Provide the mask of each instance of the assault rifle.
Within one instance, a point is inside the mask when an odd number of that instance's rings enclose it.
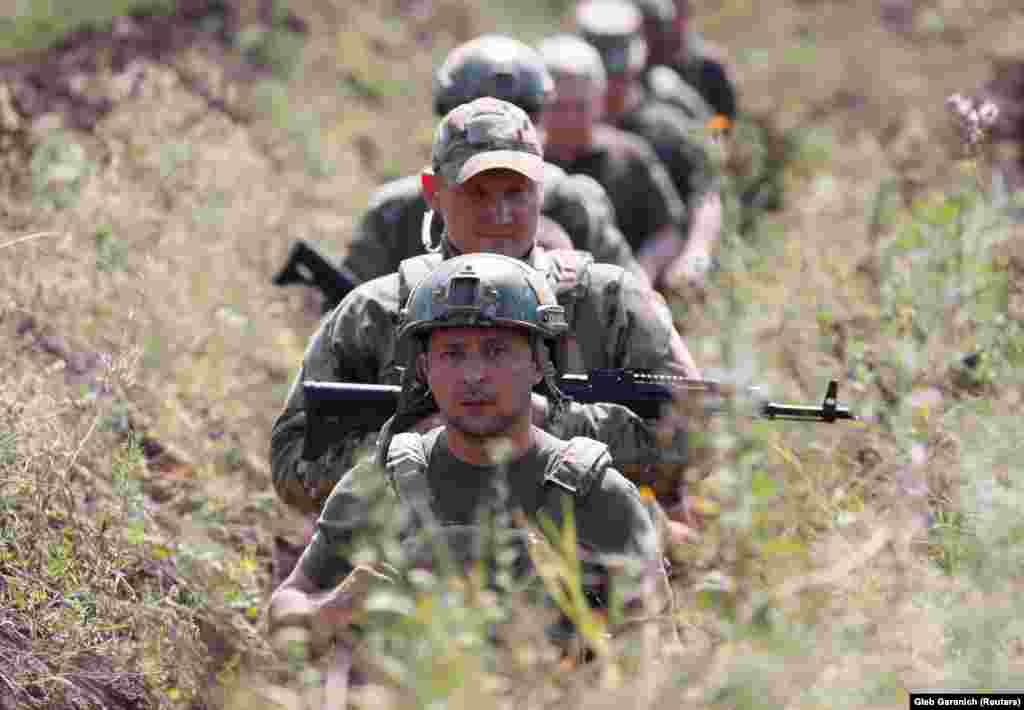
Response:
[[[735,387],[713,380],[701,380],[637,370],[615,369],[597,369],[588,374],[564,374],[558,381],[559,389],[576,402],[585,403],[603,402],[623,405],[645,419],[661,417],[663,407],[674,400],[700,396],[703,409],[708,415],[725,411],[726,398],[736,393]],[[353,423],[359,430],[372,431],[379,429],[395,412],[401,388],[394,385],[308,381],[303,384],[306,415],[306,427],[302,458],[313,461],[325,452],[330,443],[331,433],[342,422]],[[745,392],[757,403],[754,416],[761,418],[821,422],[857,419],[848,409],[838,404],[838,382],[831,380],[821,406],[782,404],[763,400],[756,387]]]
[[[360,279],[343,267],[333,265],[312,246],[302,240],[297,240],[292,244],[286,264],[273,278],[273,285],[284,286],[294,284],[301,284],[320,290],[324,296],[323,313],[331,310],[352,290],[360,283]]]

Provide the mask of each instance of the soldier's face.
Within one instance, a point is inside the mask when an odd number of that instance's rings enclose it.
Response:
[[[462,253],[490,252],[517,258],[523,257],[533,246],[538,226],[540,206],[540,185],[520,173],[507,169],[493,169],[481,172],[461,184],[447,184],[437,176],[433,178],[431,187],[424,181],[425,196],[433,208],[442,214],[451,243]]]
[[[449,428],[472,438],[496,437],[517,427],[528,426],[530,421],[532,388],[541,381],[543,374],[525,333],[510,328],[440,328],[431,333],[428,351],[419,359],[420,375],[427,383]]]
[[[690,21],[692,10],[690,0],[675,0],[676,15],[673,24],[674,37],[672,37],[676,44],[678,49],[685,48],[686,35],[689,31]]]
[[[605,115],[613,119],[618,117],[627,107],[630,93],[635,87],[637,78],[635,73],[628,70],[620,73],[608,74],[607,89],[605,95]]]
[[[593,139],[593,130],[603,111],[604,93],[600,87],[588,79],[575,77],[562,77],[555,80],[556,98],[547,106],[542,118],[546,138],[545,152],[558,158],[567,153],[567,159],[571,159],[573,153],[589,146]]]

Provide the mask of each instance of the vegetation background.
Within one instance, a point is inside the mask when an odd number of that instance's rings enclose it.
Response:
[[[269,286],[293,239],[308,239],[337,257],[376,184],[421,168],[431,141],[430,70],[453,45],[488,30],[534,39],[568,24],[564,0],[515,4],[458,0],[7,0],[0,21],[0,614],[0,708],[315,708],[316,673],[273,653],[263,634],[273,537],[296,537],[302,523],[275,499],[267,465],[269,431],[320,311],[311,294]],[[866,419],[861,425],[810,426],[723,418],[707,424],[696,490],[707,521],[700,545],[675,552],[686,568],[678,586],[686,652],[669,669],[651,661],[649,647],[621,647],[588,668],[556,668],[543,646],[523,636],[501,660],[480,649],[481,630],[494,610],[470,596],[460,603],[426,589],[406,626],[394,628],[389,680],[354,699],[368,706],[680,706],[722,708],[906,707],[908,689],[919,687],[1024,688],[1023,500],[1019,445],[1024,350],[1021,230],[986,206],[987,152],[967,159],[943,106],[947,94],[976,90],[999,55],[1024,56],[1024,11],[1012,0],[707,0],[696,3],[698,27],[730,58],[744,111],[729,155],[730,225],[718,273],[703,303],[673,299],[680,325],[707,373],[766,387],[776,400],[817,400],[829,378],[841,380],[840,397]]]

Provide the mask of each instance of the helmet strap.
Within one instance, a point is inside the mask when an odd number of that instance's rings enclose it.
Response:
[[[558,352],[565,349],[565,338],[554,341],[535,336],[536,340],[534,351],[541,359],[541,364],[543,371],[543,377],[542,381],[546,395],[549,401],[549,410],[548,421],[557,421],[567,410],[571,400],[562,393],[558,386],[559,368],[553,358],[559,358]]]
[[[443,239],[439,239],[435,244],[432,233],[432,227],[434,216],[434,210],[430,209],[423,216],[421,224],[421,241],[424,248],[427,253],[435,253],[441,251]]]

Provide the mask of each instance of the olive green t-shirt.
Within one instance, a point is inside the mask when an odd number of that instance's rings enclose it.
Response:
[[[483,511],[491,514],[520,509],[535,523],[540,511],[544,511],[561,530],[563,522],[563,499],[570,494],[556,485],[544,482],[545,470],[567,443],[539,429],[534,429],[535,445],[523,456],[503,466],[482,466],[466,463],[454,456],[448,448],[446,434],[442,427],[424,436],[434,438],[426,473],[434,516],[441,525],[475,525]],[[659,561],[659,551],[654,524],[635,486],[613,468],[609,466],[584,496],[571,496],[578,542],[595,555],[632,558],[641,561]],[[350,559],[355,537],[369,525],[371,504],[386,495],[394,507],[402,505],[377,469],[367,466],[352,468],[336,485],[322,511],[312,540],[299,563],[304,574],[323,590],[334,586],[354,568]],[[400,535],[404,538],[416,532],[410,516]]]
[[[551,159],[570,173],[588,175],[596,180],[607,192],[612,201],[620,228],[634,252],[639,250],[646,240],[667,225],[681,227],[685,226],[686,208],[666,169],[649,144],[639,136],[605,125],[600,125],[595,128],[591,145],[571,162],[558,162],[556,156]]]
[[[655,153],[667,170],[674,185],[689,212],[694,209],[707,192],[719,189],[719,176],[703,141],[704,126],[691,120],[678,108],[647,95],[637,106],[621,116],[615,122],[616,128],[635,134],[646,140],[653,148]]]

